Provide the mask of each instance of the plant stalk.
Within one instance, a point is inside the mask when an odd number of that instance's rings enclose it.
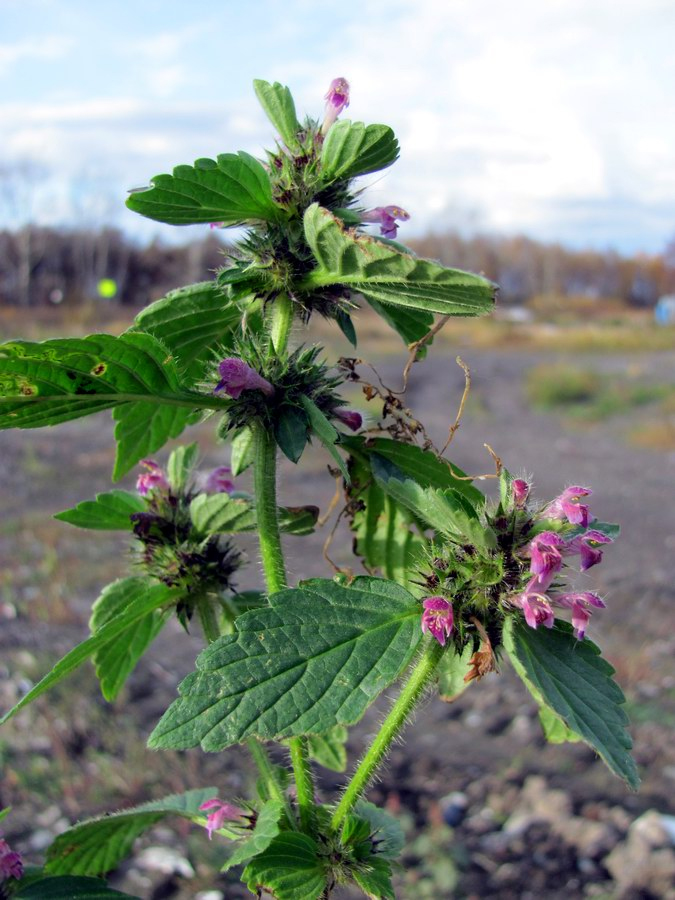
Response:
[[[269,593],[273,594],[286,588],[287,582],[278,521],[276,490],[276,445],[273,437],[259,422],[255,427],[254,487],[256,502],[256,517],[261,559]],[[296,785],[297,799],[302,828],[306,831],[312,831],[313,819],[314,787],[306,739],[299,737],[290,739],[290,753]]]
[[[387,754],[393,742],[403,729],[413,710],[433,676],[444,651],[443,647],[435,639],[429,639],[410,676],[350,781],[332,818],[331,825],[335,832],[339,829],[355,804],[367,789],[374,775]]]

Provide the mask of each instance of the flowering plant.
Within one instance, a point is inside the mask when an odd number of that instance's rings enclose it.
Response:
[[[321,346],[293,346],[303,326],[316,313],[333,322],[356,347],[354,315],[363,301],[404,339],[410,350],[409,366],[423,357],[440,325],[450,317],[484,315],[492,310],[497,287],[484,278],[420,258],[393,240],[409,213],[395,205],[365,209],[353,179],[391,166],[399,152],[392,129],[339,118],[349,104],[349,84],[341,77],[330,84],[323,120],[298,120],[289,88],[257,80],[255,91],[279,137],[262,161],[242,152],[179,166],[128,197],[128,208],[163,223],[247,227],[214,280],[177,290],[143,310],[126,333],[32,343],[16,341],[0,346],[0,428],[37,428],[112,409],[117,447],[114,480],[141,465],[135,492],[113,489],[56,516],[77,528],[127,531],[134,542],[134,574],[110,584],[93,605],[90,637],[65,657],[3,717],[8,719],[88,659],[93,660],[105,699],[113,700],[168,617],[175,614],[186,629],[201,628],[206,646],[148,740],[151,748],[222,750],[245,743],[261,773],[253,797],[219,799],[216,788],[199,789],[73,826],[49,847],[45,865],[22,894],[20,858],[0,841],[0,871],[14,896],[58,896],[60,878],[77,897],[115,895],[98,881],[95,894],[87,893],[91,877],[105,876],[130,851],[134,838],[166,815],[180,815],[205,828],[209,838],[233,843],[225,867],[243,866],[243,881],[255,895],[267,890],[280,900],[326,898],[341,884],[355,884],[367,897],[393,898],[392,865],[403,845],[396,819],[363,799],[369,785],[424,692],[434,687],[448,700],[510,660],[540,709],[545,733],[554,740],[585,740],[631,787],[638,784],[620,694],[609,666],[585,635],[592,611],[606,605],[596,593],[567,583],[571,572],[596,566],[619,530],[592,517],[585,487],[571,486],[547,504],[535,501],[528,479],[512,476],[494,456],[500,496],[491,500],[435,447],[398,394],[363,383],[366,400],[383,401],[382,413],[366,417],[345,405],[343,385],[361,380],[358,359],[325,362]],[[289,585],[280,534],[303,537],[318,527],[317,507],[279,507],[276,491],[278,450],[296,464],[312,439],[325,448],[345,496],[343,512],[354,534],[354,549],[367,574],[338,573]],[[337,801],[317,798],[312,763],[345,769],[347,731],[386,688],[400,682],[399,694]],[[230,465],[199,474],[197,444],[174,449],[165,467],[150,456],[207,414],[218,417],[217,434],[231,446]],[[236,575],[245,563],[236,536],[247,531],[256,533],[266,583],[257,591],[239,591]],[[285,742],[291,759],[288,772],[272,764],[266,745],[269,741]],[[240,491],[236,480],[251,467],[253,493]]]

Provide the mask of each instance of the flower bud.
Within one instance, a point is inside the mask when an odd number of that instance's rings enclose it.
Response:
[[[321,130],[322,134],[326,134],[339,115],[349,104],[349,84],[346,79],[339,77],[332,80],[327,93],[325,96],[326,101],[325,115]]]
[[[221,379],[213,393],[223,390],[233,399],[238,399],[242,392],[248,390],[260,390],[267,396],[272,396],[274,392],[274,387],[256,371],[242,360],[237,358],[226,358],[220,362],[218,369]]]
[[[333,412],[334,417],[336,418],[353,431],[357,431],[363,426],[363,416],[357,411],[338,408]]]
[[[146,496],[154,491],[169,492],[170,488],[167,476],[157,462],[151,459],[144,459],[140,461],[149,471],[138,476],[136,484],[136,488],[139,494]]]

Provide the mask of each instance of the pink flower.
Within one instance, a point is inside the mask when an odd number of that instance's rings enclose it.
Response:
[[[527,624],[531,627],[536,629],[540,624],[548,628],[552,628],[555,619],[550,599],[538,588],[536,576],[528,584],[523,592],[510,601],[523,610]]]
[[[566,542],[554,532],[547,531],[536,535],[529,544],[526,551],[531,559],[531,571],[534,575],[538,590],[545,591],[551,583],[554,577],[561,568],[563,563],[561,549],[566,547]]]
[[[407,212],[400,207],[395,205],[383,207],[379,207],[369,210],[362,214],[361,221],[365,223],[380,223],[382,236],[392,239],[396,239],[398,227],[395,220],[404,221],[409,220],[410,216]]]
[[[0,839],[0,880],[4,880],[8,878],[21,879],[24,871],[21,855],[17,852],[12,850],[5,840]]]
[[[222,379],[215,388],[213,393],[223,390],[233,399],[237,399],[244,390],[259,390],[271,397],[274,393],[274,387],[256,371],[242,360],[237,358],[227,358],[220,362],[218,369]]]
[[[564,519],[575,525],[587,526],[589,519],[589,507],[585,504],[580,503],[581,498],[592,495],[591,489],[575,485],[567,488],[545,508],[541,514],[543,518]]]
[[[429,633],[444,647],[447,637],[451,634],[453,626],[453,613],[452,604],[441,596],[434,596],[423,599],[424,612],[421,620],[422,632]]]
[[[235,489],[234,483],[230,477],[231,473],[231,469],[226,466],[220,466],[211,471],[208,476],[205,483],[205,492],[209,494],[221,493],[225,492],[229,494]]]
[[[170,488],[168,480],[164,472],[157,462],[151,459],[144,459],[140,461],[149,471],[138,476],[136,484],[136,488],[139,494],[145,496],[156,490],[169,492]]]
[[[523,508],[527,500],[531,486],[523,479],[514,479],[511,484],[512,492],[514,503],[517,508]]]
[[[567,543],[566,553],[580,553],[581,559],[580,571],[584,572],[593,566],[601,562],[603,556],[603,552],[599,547],[604,544],[612,543],[613,539],[609,536],[595,529],[591,529],[580,535],[573,538]]]
[[[245,811],[238,807],[221,801],[218,798],[214,798],[205,802],[198,807],[200,811],[214,810],[207,815],[206,828],[210,839],[212,839],[213,832],[221,829],[226,821],[235,821],[246,816]]]
[[[339,77],[331,81],[328,92],[325,96],[326,104],[324,119],[321,130],[322,134],[326,134],[339,115],[349,104],[349,84],[346,79]]]
[[[224,223],[222,222],[215,222],[209,224],[210,229],[221,228],[223,227]]]
[[[339,408],[333,411],[334,416],[353,431],[357,431],[363,426],[363,416],[357,411]]]
[[[594,592],[584,591],[586,592],[574,592],[563,594],[555,598],[556,602],[560,605],[572,610],[572,624],[575,631],[575,636],[579,639],[583,639],[589,621],[591,616],[591,607],[596,608],[605,608],[605,602]]]

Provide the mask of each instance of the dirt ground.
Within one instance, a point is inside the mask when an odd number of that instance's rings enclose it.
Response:
[[[611,853],[628,845],[631,824],[648,810],[675,815],[675,554],[674,451],[638,448],[627,441],[648,412],[620,414],[597,424],[532,411],[523,388],[527,371],[551,356],[505,351],[461,350],[474,379],[468,408],[448,455],[469,473],[488,473],[493,465],[482,444],[489,443],[512,472],[533,477],[537,497],[550,499],[571,483],[593,486],[592,511],[602,520],[621,523],[622,535],[584,582],[607,599],[607,609],[595,615],[591,634],[612,662],[626,694],[643,788],[633,795],[582,745],[549,746],[542,740],[533,702],[508,669],[483,681],[450,705],[429,699],[369,796],[399,814],[410,838],[397,890],[400,898],[666,897],[660,882],[631,883]],[[132,678],[124,697],[111,707],[98,697],[92,670],[86,667],[7,726],[0,738],[0,806],[15,807],[5,831],[33,862],[66,821],[191,787],[217,784],[222,797],[244,794],[249,774],[243,753],[235,749],[220,758],[199,753],[149,754],[142,741],[175,693],[175,686],[190,669],[201,641],[172,625],[159,639]],[[129,571],[125,539],[103,533],[89,536],[48,516],[109,487],[113,454],[109,416],[104,414],[49,430],[0,433],[0,708],[5,708],[85,634],[88,611],[101,586]],[[156,829],[139,847],[167,844],[196,869],[192,879],[162,873],[134,859],[117,877],[116,884],[144,898],[193,897],[213,884],[219,849],[194,828]],[[406,401],[441,445],[462,393],[463,374],[453,361],[458,349],[448,344],[414,369]],[[301,467],[283,466],[281,501],[328,504],[333,488],[322,453],[313,450]],[[657,383],[673,382],[673,356],[652,355],[555,358],[620,376],[636,368]],[[291,577],[331,574],[321,556],[321,537],[287,540]],[[351,759],[360,753],[387,705],[385,696],[350,736]],[[206,425],[193,430],[202,443],[205,467],[223,461]],[[379,367],[383,380],[400,383],[401,358],[385,357]],[[349,565],[349,536],[340,533],[332,551],[336,562]],[[326,796],[341,783],[342,776],[321,770],[321,787]],[[234,882],[219,879],[224,898],[245,896]],[[258,576],[254,545],[248,542],[250,586]]]

